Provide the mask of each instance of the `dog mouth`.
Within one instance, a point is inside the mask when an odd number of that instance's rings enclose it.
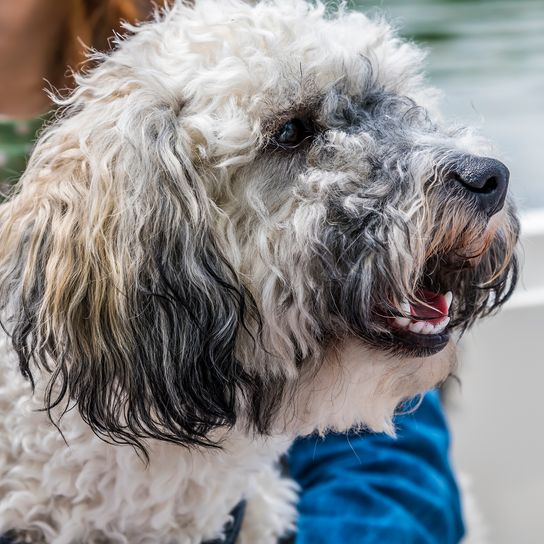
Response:
[[[440,352],[448,344],[450,336],[450,331],[448,327],[450,320],[449,314],[453,298],[452,292],[440,293],[421,288],[415,295],[415,301],[406,300],[401,303],[398,315],[392,316],[386,319],[386,324],[392,335],[395,343],[416,355],[425,356]]]

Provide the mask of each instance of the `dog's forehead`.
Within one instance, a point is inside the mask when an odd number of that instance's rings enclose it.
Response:
[[[347,94],[356,95],[369,88],[369,82],[385,91],[412,96],[418,93],[420,83],[419,72],[422,56],[419,50],[397,38],[389,25],[384,20],[371,20],[362,13],[343,11],[327,14],[323,5],[311,5],[302,0],[274,0],[251,5],[239,0],[218,1],[200,0],[192,10],[179,4],[165,21],[161,31],[162,49],[155,48],[162,57],[161,61],[168,71],[183,71],[187,85],[201,101],[208,97],[217,104],[219,97],[237,101],[251,112],[253,108],[261,111],[263,102],[273,109],[286,109],[290,101],[305,100],[312,96],[326,94],[334,85]]]

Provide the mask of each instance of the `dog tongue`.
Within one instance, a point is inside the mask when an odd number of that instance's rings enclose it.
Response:
[[[419,290],[416,294],[420,302],[410,304],[410,308],[412,317],[430,322],[440,319],[448,315],[449,309],[449,303],[445,296],[439,293],[435,293],[427,290]]]

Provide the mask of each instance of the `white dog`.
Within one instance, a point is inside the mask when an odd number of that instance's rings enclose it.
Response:
[[[484,157],[488,147],[468,129],[446,126],[435,114],[434,95],[420,75],[421,52],[398,39],[386,24],[343,9],[327,15],[323,5],[294,0],[269,0],[251,6],[241,0],[197,0],[195,8],[181,2],[137,29],[93,70],[77,78],[78,88],[64,101],[57,121],[42,134],[16,195],[0,208],[0,304],[5,331],[0,358],[0,532],[18,541],[56,543],[199,543],[222,537],[235,506],[247,503],[238,543],[273,543],[295,525],[295,484],[280,477],[275,464],[297,435],[356,427],[393,433],[392,417],[398,403],[443,381],[455,366],[453,335],[503,303],[515,284],[517,223],[507,194],[508,170],[498,161]]]

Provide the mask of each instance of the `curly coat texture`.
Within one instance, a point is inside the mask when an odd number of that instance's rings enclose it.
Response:
[[[1,356],[0,407],[5,416],[0,425],[0,531],[14,530],[36,542],[66,543],[131,542],[195,543],[219,536],[233,506],[242,498],[250,500],[241,541],[271,543],[293,526],[295,493],[292,482],[280,478],[272,465],[296,435],[355,426],[394,433],[391,418],[398,403],[445,380],[455,365],[453,340],[440,354],[421,357],[398,346],[381,316],[395,314],[403,300],[417,301],[422,282],[454,291],[453,328],[462,330],[503,303],[515,284],[517,224],[511,203],[489,221],[446,177],[453,160],[461,154],[485,154],[489,147],[472,130],[444,125],[435,108],[435,93],[420,76],[422,53],[398,38],[387,24],[341,8],[329,16],[322,4],[275,0],[249,5],[238,0],[199,0],[193,9],[180,1],[149,23],[139,26],[89,73],[78,76],[75,92],[58,101],[62,112],[40,138],[17,193],[0,208],[0,304],[7,337]],[[307,136],[294,147],[280,145],[276,136],[292,118],[306,128]]]

